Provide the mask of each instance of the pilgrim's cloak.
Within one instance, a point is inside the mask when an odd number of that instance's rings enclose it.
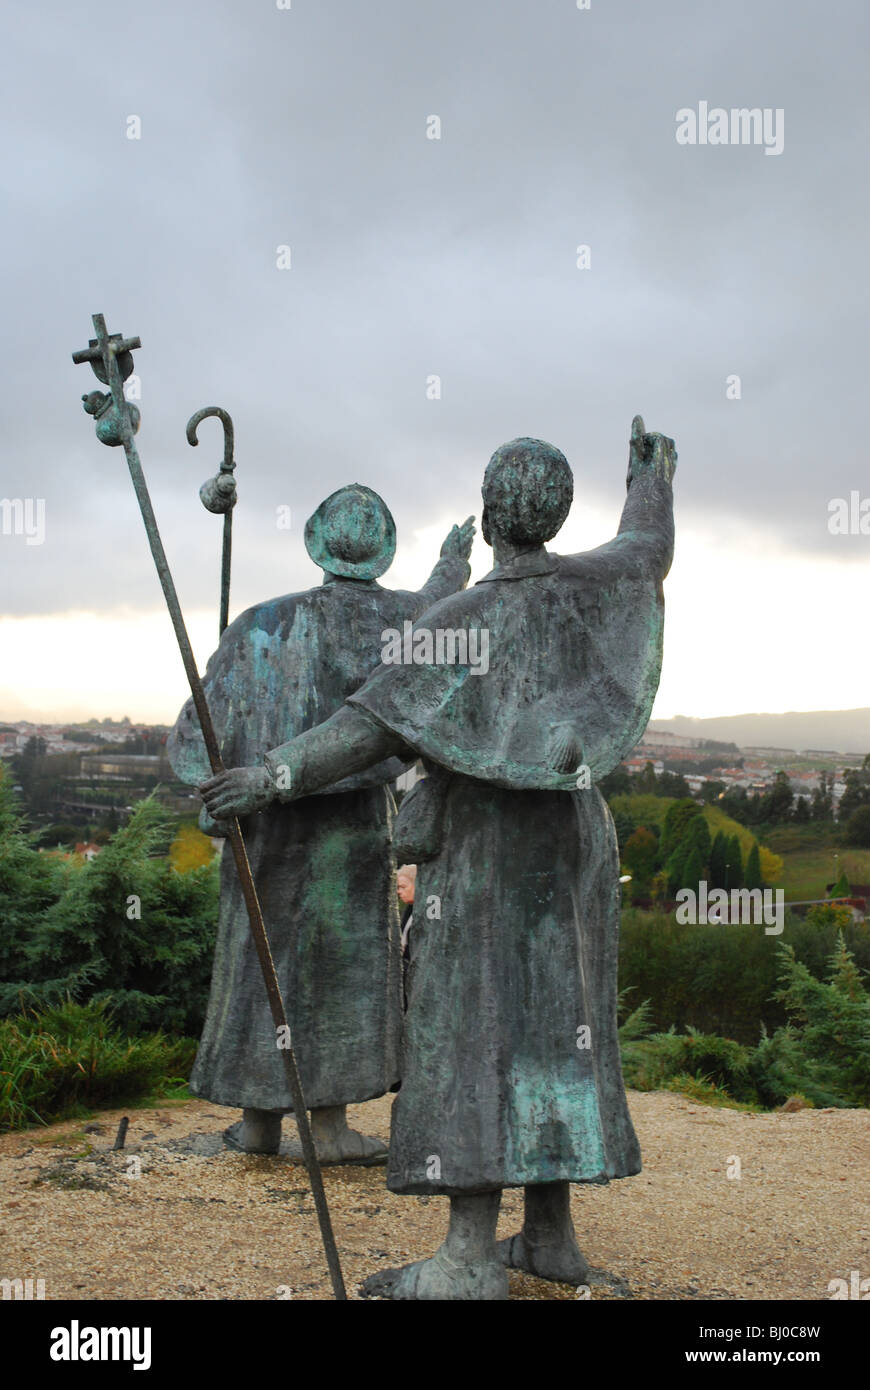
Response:
[[[640,1172],[640,1152],[626,1104],[617,1034],[617,962],[620,895],[617,841],[608,807],[594,783],[614,768],[640,738],[649,717],[660,673],[663,621],[662,583],[674,550],[671,483],[648,470],[633,479],[616,540],[588,553],[562,558],[537,547],[496,568],[472,589],[441,601],[419,619],[414,632],[478,630],[488,633],[488,671],[446,661],[381,667],[349,701],[425,759],[431,773],[403,803],[397,855],[418,854],[418,867],[401,1086],[393,1110],[387,1185],[399,1193],[464,1193],[555,1181],[602,1182]],[[296,748],[275,749],[265,758],[268,769],[295,759],[305,783],[318,784],[314,734]]]
[[[243,818],[241,824],[286,1007],[306,1101],[313,1108],[359,1102],[384,1094],[397,1082],[402,1014],[401,956],[391,837],[395,807],[391,785],[408,764],[392,757],[362,773],[326,787],[317,794]],[[227,628],[205,674],[204,685],[226,767],[255,765],[280,738],[292,738],[333,715],[380,661],[384,629],[399,628],[442,596],[467,583],[469,568],[463,558],[442,557],[424,588],[417,593],[384,589],[375,580],[331,579],[319,587],[249,608]],[[189,1087],[196,1094],[227,1106],[290,1112],[292,1104],[233,858],[222,856],[219,922],[207,1015]],[[168,754],[178,777],[197,786],[211,775],[192,701],[187,702],[170,737]]]

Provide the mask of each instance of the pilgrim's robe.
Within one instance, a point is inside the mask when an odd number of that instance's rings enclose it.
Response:
[[[349,701],[350,706],[326,726],[266,755],[267,769],[289,766],[296,787],[317,786],[328,767],[334,776],[364,746],[414,749],[432,772],[403,803],[398,855],[418,854],[413,945],[400,1088],[393,1110],[387,1186],[405,1193],[476,1193],[495,1188],[554,1182],[602,1182],[640,1172],[640,1152],[626,1104],[617,1034],[617,963],[620,896],[617,840],[608,807],[594,783],[614,768],[639,739],[648,721],[660,674],[664,610],[662,584],[674,552],[671,481],[649,468],[633,477],[616,540],[588,553],[563,558],[540,547],[498,567],[470,590],[442,600],[418,620],[418,630],[487,630],[490,669],[477,675],[470,666],[430,663],[381,667]]]
[[[361,1102],[383,1094],[397,1083],[402,1015],[401,954],[391,835],[395,812],[392,785],[409,763],[394,757],[286,806],[278,803],[240,821],[287,1012],[306,1101],[311,1108]],[[380,661],[384,629],[396,628],[468,581],[467,561],[450,556],[441,558],[420,592],[391,591],[372,581],[332,578],[316,589],[278,598],[247,610],[228,627],[205,672],[204,685],[226,767],[256,764],[279,738],[297,735],[333,715]],[[194,1093],[226,1106],[290,1112],[292,1104],[233,858],[223,854],[219,919],[209,1003],[190,1085]],[[211,775],[193,703],[188,700],[169,739],[169,758],[178,777],[197,786]]]

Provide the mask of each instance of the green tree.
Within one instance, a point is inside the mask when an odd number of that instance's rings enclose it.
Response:
[[[699,885],[704,877],[704,867],[699,850],[696,846],[690,846],[683,862],[682,873],[682,882],[679,887],[692,889],[695,893],[699,893]]]
[[[789,1092],[798,1092],[821,1106],[866,1106],[870,1097],[870,1000],[855,962],[840,933],[835,951],[828,962],[827,981],[818,980],[796,956],[792,945],[780,945],[781,985],[775,997],[783,1003],[790,1017],[790,1024],[758,1047],[754,1064],[759,1090],[767,1103],[781,1102]]]
[[[647,827],[639,826],[630,836],[626,843],[622,858],[625,867],[632,876],[632,897],[647,897],[656,867],[658,854],[658,843],[655,837]]]
[[[610,802],[613,797],[620,794],[632,794],[634,790],[633,781],[626,767],[622,764],[618,764],[611,773],[600,779],[597,784],[600,792],[606,801]]]
[[[681,888],[685,885],[685,871],[688,854],[688,848],[685,842],[680,842],[665,862],[664,870],[667,876],[668,891],[671,898]]]
[[[691,818],[686,826],[683,838],[687,847],[687,851],[697,850],[703,871],[707,871],[709,866],[712,848],[711,836],[705,817],[701,814]]]
[[[763,795],[759,809],[761,820],[773,824],[786,823],[791,817],[791,810],[794,797],[787,775],[783,770],[779,770],[776,774],[773,786]]]
[[[764,888],[764,883],[762,876],[758,842],[752,846],[746,861],[744,877],[744,885],[747,889]]]
[[[728,838],[726,846],[726,877],[727,881],[724,886],[729,890],[743,886],[743,864],[742,853],[739,839],[736,834]]]
[[[833,818],[833,803],[828,787],[827,774],[823,771],[820,777],[820,787],[813,791],[811,805],[811,820],[818,822],[830,822]]]
[[[701,807],[691,798],[684,798],[674,802],[669,808],[665,817],[661,840],[661,851],[662,857],[666,862],[683,839],[689,821],[702,815]]]
[[[719,803],[722,810],[732,819],[741,824],[748,824],[752,810],[746,788],[741,786],[731,786],[724,794]]]
[[[24,1005],[46,1007],[70,997],[82,1003],[91,999],[108,1001],[127,1032],[156,1027],[192,1033],[201,1026],[207,994],[217,915],[218,888],[217,863],[178,874],[164,856],[172,823],[163,808],[150,799],[139,803],[129,821],[93,861],[78,868],[32,851],[11,885],[13,895],[20,891],[22,878],[36,884],[34,860],[41,861],[45,889],[40,902],[32,886],[29,901],[12,905],[17,913],[13,958],[0,973],[0,1013],[12,1013]],[[20,829],[5,833],[3,849],[11,842],[21,858],[24,836]],[[0,872],[11,857],[0,853]]]
[[[658,789],[656,777],[652,761],[647,761],[642,771],[636,779],[636,789],[638,794],[657,794]]]
[[[680,798],[687,798],[691,796],[690,788],[684,776],[680,773],[675,773],[671,771],[664,771],[658,781],[656,793],[661,796]]]
[[[866,756],[861,769],[848,769],[845,773],[845,779],[846,788],[840,800],[838,810],[838,819],[842,822],[847,822],[855,811],[863,806],[870,805],[870,769]]]
[[[41,919],[57,899],[62,889],[65,864],[51,855],[38,853],[32,837],[26,832],[7,771],[0,765],[0,1013],[4,992],[14,1006],[17,996],[12,981],[26,979],[29,963],[27,944],[33,923]]]
[[[53,849],[60,845],[70,847],[83,838],[82,827],[68,822],[52,823],[39,833],[36,842],[37,846],[41,848]]]
[[[614,824],[621,858],[627,842],[637,827],[633,818],[627,811],[619,810],[613,813]]]
[[[870,806],[862,806],[852,813],[845,828],[848,842],[865,848],[870,847]]]
[[[728,839],[721,829],[716,834],[712,842],[709,861],[709,868],[710,884],[712,888],[725,889],[727,851]]]

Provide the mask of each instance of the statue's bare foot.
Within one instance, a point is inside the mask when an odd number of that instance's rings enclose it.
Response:
[[[552,1242],[533,1242],[521,1231],[515,1235],[497,1242],[498,1253],[504,1265],[549,1280],[577,1285],[585,1282],[589,1271],[589,1266],[573,1237]]]
[[[345,1163],[374,1164],[387,1162],[388,1146],[386,1142],[371,1136],[366,1136],[348,1126],[345,1105],[313,1108],[310,1115],[311,1131],[318,1157],[322,1163]]]
[[[401,1268],[383,1271],[366,1278],[360,1290],[365,1297],[377,1297],[399,1301],[499,1301],[508,1299],[508,1277],[503,1265],[493,1262],[465,1263],[454,1262],[440,1250],[429,1259],[412,1263]]]
[[[244,1109],[243,1119],[230,1126],[222,1133],[226,1146],[237,1151],[254,1154],[278,1154],[281,1141],[281,1115],[272,1112]]]
[[[324,1163],[368,1163],[385,1161],[388,1155],[388,1145],[379,1138],[364,1135],[347,1127],[342,1133],[315,1137],[315,1145],[319,1160]]]

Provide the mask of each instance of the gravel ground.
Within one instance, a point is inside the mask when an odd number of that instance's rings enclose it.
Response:
[[[82,1121],[0,1136],[1,1277],[44,1279],[47,1299],[325,1299],[331,1292],[304,1168],[284,1157],[245,1156],[225,1150],[218,1136],[235,1114],[198,1100],[132,1112],[125,1153],[110,1152],[121,1111],[103,1112],[86,1134]],[[643,1154],[643,1174],[605,1187],[571,1188],[574,1218],[581,1247],[594,1268],[605,1272],[591,1285],[593,1299],[828,1299],[831,1279],[870,1276],[870,1113],[866,1110],[755,1114],[704,1107],[670,1093],[628,1093]],[[434,1252],[446,1228],[447,1198],[398,1196],[387,1192],[383,1167],[326,1167],[324,1177],[349,1294],[354,1299],[365,1275]],[[512,1272],[511,1298],[526,1300],[577,1299],[576,1289]],[[387,1139],[391,1097],[349,1109],[350,1123]],[[503,1197],[499,1235],[518,1229],[523,1194],[512,1190]],[[742,1176],[727,1175],[738,1158]]]

